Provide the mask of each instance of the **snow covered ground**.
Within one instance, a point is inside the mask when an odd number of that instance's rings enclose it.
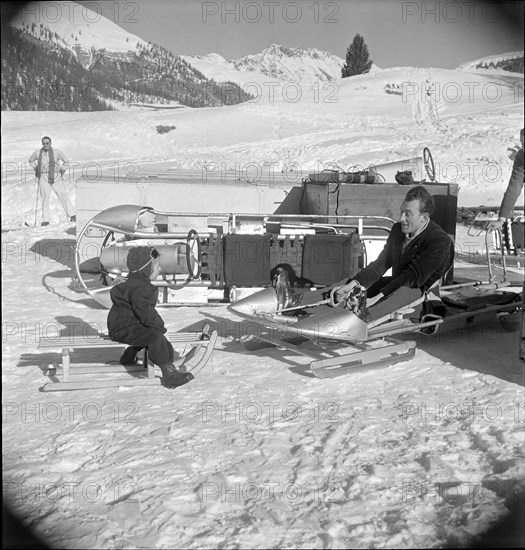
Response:
[[[295,169],[299,181],[313,169],[334,164],[345,169],[355,166],[363,167],[420,156],[425,146],[432,151],[438,173],[437,181],[460,184],[459,205],[499,205],[512,165],[511,155],[519,144],[519,131],[523,124],[523,75],[501,71],[474,70],[458,71],[404,67],[380,70],[375,73],[332,82],[294,83],[272,80],[239,81],[256,98],[249,102],[229,107],[165,111],[137,110],[85,113],[49,112],[6,112],[2,125],[2,228],[11,227],[27,217],[34,218],[35,199],[32,173],[25,162],[33,150],[39,147],[41,135],[50,135],[56,148],[62,149],[71,159],[70,183],[83,174],[97,174],[92,162],[105,166],[124,161],[136,162],[169,161],[178,168],[199,169],[206,163],[216,163],[227,168],[255,163],[264,171],[270,164],[275,171]],[[160,125],[177,128],[161,135],[155,128]],[[55,201],[54,212],[58,221],[62,208]]]
[[[173,391],[162,388],[121,388],[62,393],[40,393],[46,366],[58,362],[57,354],[37,351],[38,337],[105,330],[106,311],[78,291],[71,279],[75,233],[53,197],[51,227],[20,228],[21,221],[34,221],[34,183],[25,162],[45,134],[77,164],[69,186],[88,163],[172,161],[179,168],[200,168],[204,162],[272,162],[282,170],[295,163],[306,173],[315,163],[365,166],[417,156],[428,145],[439,167],[439,180],[460,183],[459,205],[499,204],[509,176],[523,118],[523,76],[500,72],[405,68],[390,69],[336,83],[336,87],[300,88],[301,100],[293,101],[292,90],[262,85],[259,99],[233,107],[165,112],[138,111],[94,113],[4,112],[2,124],[2,228],[2,251],[4,495],[32,528],[55,547],[88,548],[284,548],[400,548],[466,546],[519,506],[525,490],[523,368],[517,360],[517,334],[489,325],[434,337],[416,337],[418,348],[414,359],[381,370],[326,380],[312,378],[305,359],[268,347],[244,346],[238,338],[253,329],[222,307],[162,309],[169,330],[197,330],[206,318],[218,323],[220,334],[218,347],[207,367],[188,385]],[[112,349],[111,356],[85,350],[81,356],[91,361],[117,359],[120,351]],[[475,239],[458,228],[458,243],[470,247]],[[156,133],[157,124],[177,126],[167,134]]]

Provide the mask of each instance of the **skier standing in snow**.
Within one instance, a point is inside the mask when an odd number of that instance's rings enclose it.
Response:
[[[498,220],[489,224],[488,231],[493,230],[501,230],[504,224],[510,216],[511,212],[515,205],[522,191],[524,184],[524,136],[525,128],[522,128],[520,134],[520,140],[522,147],[518,151],[515,158],[512,171],[509,182],[501,203]],[[519,356],[521,361],[525,363],[525,281],[524,279],[522,294],[522,307],[520,323],[520,339]]]
[[[35,150],[30,157],[28,161],[34,170],[42,202],[42,226],[48,226],[50,219],[49,205],[51,189],[53,189],[58,197],[68,217],[69,221],[76,222],[76,215],[75,210],[69,198],[63,176],[68,160],[61,150],[55,149],[51,145],[51,138],[45,135],[42,139],[42,148]]]
[[[112,287],[110,293],[112,304],[107,320],[108,331],[111,339],[128,345],[120,360],[123,365],[135,364],[137,355],[145,346],[148,350],[149,358],[160,367],[163,375],[162,382],[165,387],[172,388],[183,385],[193,379],[193,374],[180,372],[174,363],[175,352],[171,344],[164,335],[167,331],[161,318],[155,307],[157,300],[157,289],[152,285],[151,281],[157,278],[161,271],[158,250],[148,246],[138,246],[130,249],[127,258],[127,265],[129,272],[127,280]]]
[[[522,147],[518,151],[515,158],[512,171],[507,188],[502,201],[500,208],[498,220],[493,222],[489,226],[489,230],[500,229],[502,228],[503,224],[510,216],[511,212],[515,205],[522,191],[524,183],[524,128],[522,128],[520,134],[520,139]]]

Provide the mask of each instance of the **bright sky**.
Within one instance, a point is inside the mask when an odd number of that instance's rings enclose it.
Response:
[[[523,27],[524,2],[447,1],[353,0],[338,1],[312,0],[201,1],[193,2],[184,1],[152,0],[154,1],[84,2],[92,8],[95,3],[106,16],[145,40],[156,42],[176,54],[201,55],[216,52],[229,60],[260,51],[273,43],[296,47],[314,47],[344,57],[348,46],[356,33],[360,33],[368,45],[371,59],[382,68],[398,66],[429,66],[447,68],[455,68],[463,62],[491,55],[524,49]]]
[[[175,54],[198,55],[217,53],[229,60],[260,51],[273,43],[294,47],[317,48],[345,58],[347,48],[356,33],[362,34],[368,47],[371,59],[381,68],[404,66],[437,67],[452,69],[464,62],[488,56],[524,49],[524,2],[486,2],[482,0],[443,1],[395,0],[345,0],[337,1],[315,0],[241,0],[232,1],[110,0],[106,1],[81,1],[85,6],[102,14],[131,33],[165,47]]]

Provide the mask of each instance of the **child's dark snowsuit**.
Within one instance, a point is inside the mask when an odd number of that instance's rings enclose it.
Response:
[[[115,341],[125,343],[135,348],[135,356],[143,347],[148,347],[148,352],[151,359],[156,365],[163,366],[173,362],[174,352],[172,345],[164,336],[166,329],[163,321],[155,308],[157,301],[157,290],[152,284],[149,278],[151,271],[151,263],[141,269],[150,259],[150,249],[145,247],[137,247],[130,250],[127,261],[130,272],[127,280],[113,287],[110,292],[112,307],[108,315],[107,324],[110,338]]]
[[[173,377],[182,376],[172,364],[174,360],[174,350],[171,344],[164,335],[167,331],[163,321],[155,308],[157,301],[157,290],[153,285],[149,277],[152,271],[151,262],[151,247],[134,247],[128,252],[127,264],[129,271],[128,279],[112,288],[110,292],[112,306],[108,314],[107,323],[110,339],[129,345],[121,359],[121,364],[133,363],[138,352],[146,346],[148,350],[149,358],[163,370],[163,379],[167,378],[166,369]],[[187,381],[191,379],[191,375],[185,373],[184,377],[190,377]]]

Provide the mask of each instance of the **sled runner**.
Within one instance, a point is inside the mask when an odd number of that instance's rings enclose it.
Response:
[[[96,365],[83,363],[71,364],[71,354],[72,350],[124,347],[128,345],[113,341],[105,334],[98,335],[62,336],[55,338],[40,338],[38,349],[62,349],[62,361],[60,367],[48,369],[45,374],[56,379],[44,385],[41,390],[45,392],[91,389],[124,386],[138,386],[161,385],[161,379],[155,373],[155,366],[148,358],[147,349],[144,349],[144,359],[141,364],[131,365],[112,364],[108,363]],[[175,364],[183,372],[197,373],[207,364],[213,352],[218,334],[217,328],[206,322],[200,332],[167,332],[166,337],[176,347],[185,346],[184,352]]]

